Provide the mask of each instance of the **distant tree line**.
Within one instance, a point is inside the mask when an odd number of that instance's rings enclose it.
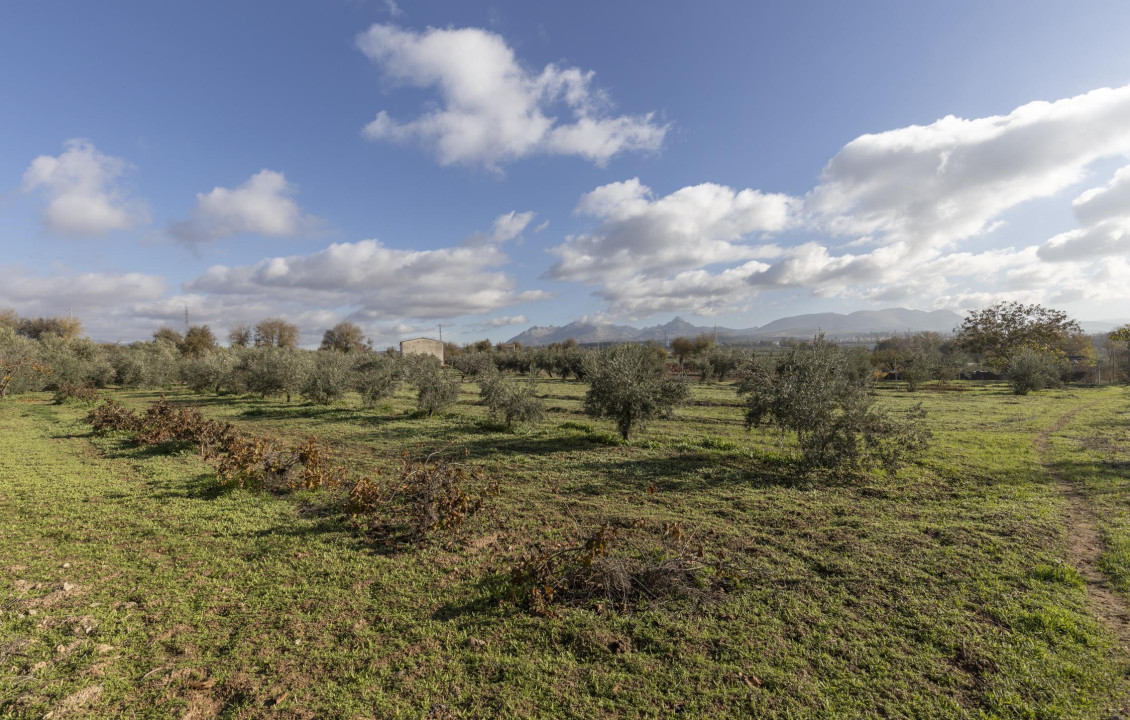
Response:
[[[653,418],[671,415],[688,397],[690,383],[733,382],[745,400],[747,425],[775,424],[794,433],[807,458],[818,464],[897,465],[901,460],[897,447],[914,448],[923,443],[914,416],[893,418],[876,408],[872,391],[876,381],[895,380],[912,393],[931,383],[945,384],[979,371],[1008,379],[1019,395],[1071,381],[1100,361],[1095,344],[1066,314],[1034,305],[1002,303],[971,313],[952,337],[926,332],[888,338],[871,348],[842,346],[819,337],[809,342],[786,342],[767,354],[718,344],[708,335],[673,339],[669,349],[654,343],[618,345],[602,349],[584,348],[571,341],[535,348],[481,341],[445,347],[446,367],[433,357],[375,350],[357,325],[344,321],[325,331],[318,351],[299,349],[299,328],[279,317],[229,328],[224,348],[207,325],[190,326],[183,334],[170,327],[159,328],[149,340],[122,345],[96,343],[81,335],[82,323],[70,318],[24,318],[11,311],[0,312],[0,398],[18,392],[75,387],[171,388],[180,384],[200,393],[247,394],[332,405],[354,392],[364,407],[374,408],[406,386],[414,392],[421,416],[442,412],[458,401],[461,384],[474,381],[492,418],[508,427],[540,421],[545,411],[532,380],[539,376],[586,382],[585,413],[610,420],[625,441]],[[1111,359],[1130,342],[1129,325],[1099,339]]]

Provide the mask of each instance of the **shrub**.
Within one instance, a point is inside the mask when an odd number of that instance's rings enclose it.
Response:
[[[95,432],[103,433],[118,431],[135,432],[140,426],[140,419],[133,411],[125,408],[110,397],[105,403],[94,408],[88,413],[86,420],[92,427]]]
[[[432,356],[419,354],[406,358],[408,380],[416,388],[418,409],[429,417],[452,405],[458,400],[460,380],[444,373],[439,360]]]
[[[78,404],[93,405],[103,398],[101,394],[90,384],[76,385],[67,384],[59,387],[56,391],[53,397],[54,404]]]
[[[534,379],[524,380],[513,380],[506,378],[492,367],[491,371],[480,376],[480,392],[483,403],[489,408],[492,418],[503,421],[508,428],[512,428],[515,422],[537,423],[544,419],[545,413],[544,403],[536,396],[536,385]]]
[[[690,392],[683,381],[666,379],[666,361],[651,347],[640,345],[619,345],[605,350],[594,356],[586,376],[591,385],[584,401],[585,412],[591,416],[611,418],[626,441],[633,430],[640,428],[649,420],[658,416],[670,416],[676,406],[684,403]]]
[[[771,422],[795,434],[805,457],[812,465],[846,471],[853,471],[877,465],[895,469],[909,458],[925,449],[929,435],[919,422],[926,415],[917,405],[900,418],[877,408],[870,393],[869,369],[866,375],[860,372],[858,358],[818,336],[812,344],[795,346],[772,364],[753,363],[738,392],[747,396],[745,421],[748,428]]]
[[[422,460],[413,460],[405,453],[396,477],[384,483],[364,477],[354,483],[344,507],[357,523],[382,536],[411,541],[420,541],[437,534],[449,534],[460,529],[469,518],[483,509],[489,499],[499,494],[499,483],[490,479],[482,468],[473,468],[443,457],[439,451]]]
[[[139,443],[153,445],[168,443],[185,443],[197,445],[202,457],[215,463],[220,484],[236,483],[240,488],[251,487],[279,490],[313,489],[338,486],[343,483],[346,474],[344,468],[334,464],[327,450],[312,437],[297,447],[287,448],[280,441],[252,436],[239,431],[231,424],[205,418],[197,408],[178,408],[163,400],[152,405],[141,416],[110,400],[88,413],[87,420],[97,432],[117,430],[131,432]]]
[[[301,387],[302,396],[316,404],[327,405],[341,399],[351,386],[353,360],[343,352],[333,351],[318,351]]]
[[[361,395],[364,407],[373,408],[380,400],[393,396],[399,387],[404,374],[401,361],[395,356],[366,353],[355,365],[352,377],[353,388]]]
[[[901,378],[906,381],[908,392],[916,392],[920,386],[929,381],[938,377],[943,361],[941,353],[935,350],[922,350],[910,353],[902,366]]]
[[[1015,394],[1020,395],[1025,395],[1032,391],[1058,387],[1062,384],[1060,379],[1061,368],[1052,353],[1026,348],[1016,352],[1009,363],[1006,374]]]
[[[704,547],[695,547],[681,523],[662,523],[661,533],[643,531],[623,538],[623,531],[606,524],[578,542],[542,548],[537,546],[511,566],[509,579],[512,597],[535,614],[553,616],[558,605],[611,607],[624,613],[646,603],[693,599],[697,604],[719,597],[736,583],[737,577],[721,556],[709,562]]]

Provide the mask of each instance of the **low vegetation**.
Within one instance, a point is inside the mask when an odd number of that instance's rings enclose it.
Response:
[[[1090,594],[1100,571],[1118,593],[1130,589],[1125,387],[1067,384],[1020,397],[1006,381],[968,381],[948,374],[964,351],[926,337],[890,345],[887,356],[817,340],[788,345],[769,355],[688,342],[682,356],[665,357],[661,348],[469,348],[456,369],[357,347],[344,327],[317,353],[287,348],[285,328],[233,333],[244,345],[190,354],[168,338],[122,348],[76,345],[73,365],[62,334],[52,350],[69,383],[21,375],[20,395],[0,405],[0,714],[5,717],[620,717],[739,717],[1110,718],[1124,709],[1130,665],[1123,636]],[[1073,543],[1078,522],[1092,522],[1103,552],[1093,565],[1083,564]],[[14,333],[2,357],[45,359],[43,339]],[[884,378],[916,371],[919,355],[931,370],[916,383]],[[420,400],[429,382],[441,387],[442,403]]]

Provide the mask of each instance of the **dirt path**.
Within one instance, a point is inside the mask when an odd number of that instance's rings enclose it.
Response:
[[[1078,413],[1093,405],[1084,405],[1065,414],[1036,436],[1035,445],[1042,463],[1050,477],[1054,479],[1065,502],[1065,519],[1067,527],[1069,559],[1085,581],[1088,595],[1096,615],[1114,634],[1123,652],[1130,652],[1130,604],[1112,588],[1099,568],[1100,558],[1104,548],[1098,525],[1098,518],[1080,488],[1058,471],[1049,455],[1049,444],[1051,436],[1063,429]],[[1130,698],[1123,698],[1123,715],[1130,718]]]

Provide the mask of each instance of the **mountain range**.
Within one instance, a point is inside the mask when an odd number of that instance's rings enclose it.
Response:
[[[652,340],[661,342],[679,337],[694,337],[702,333],[716,335],[721,342],[745,342],[786,338],[806,338],[823,331],[826,336],[839,338],[897,334],[906,332],[929,331],[951,333],[961,322],[962,316],[951,311],[941,310],[929,312],[902,308],[892,308],[883,310],[854,312],[849,314],[831,313],[807,314],[778,319],[763,326],[740,329],[710,326],[696,326],[678,316],[666,324],[640,328],[624,325],[576,321],[564,326],[533,326],[508,341],[521,343],[525,346],[544,346],[571,338],[580,344]]]

